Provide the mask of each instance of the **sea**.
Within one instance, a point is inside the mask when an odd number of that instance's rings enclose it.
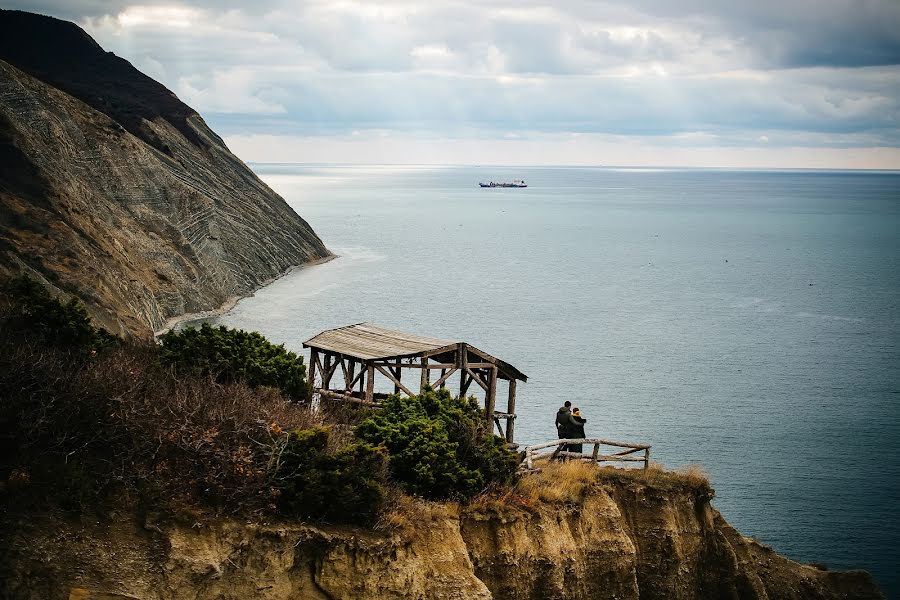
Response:
[[[296,270],[245,299],[214,322],[257,331],[299,353],[305,340],[324,329],[365,322],[428,336],[469,343],[518,367],[529,379],[518,387],[516,440],[524,445],[555,439],[554,412],[567,399],[583,411],[588,436],[652,445],[651,459],[671,469],[701,464],[717,493],[713,504],[735,528],[797,561],[839,569],[869,569],[889,598],[900,598],[900,326],[900,172],[833,171],[760,171],[628,168],[370,166],[255,164],[252,169],[313,226],[337,259]],[[478,181],[525,179],[527,189],[481,189]]]

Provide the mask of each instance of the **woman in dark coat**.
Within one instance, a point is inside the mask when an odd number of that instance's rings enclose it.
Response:
[[[581,417],[580,409],[576,407],[572,412],[572,417],[576,424],[572,425],[569,434],[569,438],[576,438],[581,439],[586,438],[584,424],[586,423],[586,419]],[[581,453],[583,450],[583,444],[570,444],[567,449],[568,451]]]

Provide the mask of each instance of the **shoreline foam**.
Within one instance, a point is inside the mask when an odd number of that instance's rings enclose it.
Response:
[[[183,323],[211,317],[220,316],[230,311],[240,300],[254,296],[257,291],[298,270],[323,264],[340,257],[334,253],[327,256],[318,258],[290,267],[282,273],[263,282],[246,295],[238,295],[230,297],[217,308],[191,313],[186,313],[168,318],[161,328],[153,332],[154,340]]]

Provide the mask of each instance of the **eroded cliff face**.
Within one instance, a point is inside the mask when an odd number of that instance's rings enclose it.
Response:
[[[18,599],[92,598],[199,599],[389,599],[408,598],[459,599],[665,599],[716,598],[751,599],[857,599],[882,598],[866,572],[828,572],[781,558],[771,550],[736,533],[709,504],[709,498],[691,489],[628,482],[593,486],[578,503],[546,504],[525,511],[506,506],[457,509],[435,505],[402,534],[388,534],[342,528],[321,528],[296,524],[254,525],[219,520],[186,525],[165,524],[128,515],[114,515],[102,522],[85,519],[76,522],[48,516],[24,520],[11,528],[9,551],[3,559],[7,571],[6,596]]]
[[[244,295],[296,265],[330,255],[308,224],[227,149],[223,141],[206,126],[201,117],[162,86],[104,50],[74,24],[14,11],[0,11],[0,192],[0,271],[29,273],[53,287],[80,297],[100,323],[116,333],[148,336],[173,316],[217,308],[233,297]]]

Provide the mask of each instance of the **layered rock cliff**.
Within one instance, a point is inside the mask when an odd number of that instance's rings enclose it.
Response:
[[[311,227],[234,155],[195,111],[181,102],[170,91],[119,58],[105,51],[73,23],[21,12],[0,10],[0,272],[25,272],[83,300],[98,322],[117,333],[147,336],[173,316],[217,308],[232,297],[244,295],[296,265],[330,254]]]
[[[161,523],[154,518],[120,514],[76,521],[30,515],[11,528],[7,553],[0,560],[8,571],[5,594],[16,599],[117,598],[158,599],[397,599],[401,598],[537,600],[626,599],[870,599],[883,598],[865,572],[829,572],[783,559],[765,546],[741,536],[709,505],[709,488],[644,482],[636,479],[606,480],[590,487],[577,502],[544,503],[526,510],[507,505],[459,507],[433,504],[413,515],[410,525],[392,534],[345,528],[316,527],[299,524],[262,525],[223,520],[202,520],[188,524]]]

